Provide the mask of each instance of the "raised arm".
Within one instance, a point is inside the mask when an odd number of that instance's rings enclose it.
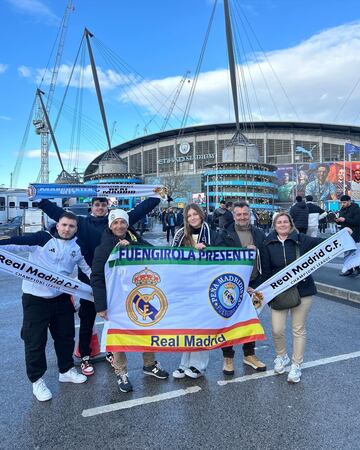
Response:
[[[48,217],[57,222],[59,222],[58,221],[60,217],[65,211],[64,209],[51,202],[47,199],[42,199],[44,200],[41,200],[38,206]]]
[[[160,202],[160,199],[158,198],[153,197],[149,197],[136,206],[133,210],[129,212],[129,225],[131,226],[133,225],[141,219],[147,214],[151,212]]]

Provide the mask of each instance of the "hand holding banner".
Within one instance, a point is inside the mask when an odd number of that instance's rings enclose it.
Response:
[[[275,297],[311,274],[316,270],[345,251],[356,250],[357,247],[355,242],[350,235],[347,229],[343,229],[326,240],[278,272],[266,281],[257,287],[252,297],[254,305],[257,309],[259,315],[264,305],[271,301]],[[359,257],[356,263],[354,258],[351,263],[355,265],[360,265]]]
[[[109,258],[105,266],[108,314],[102,347],[109,351],[193,351],[206,350],[241,343],[264,339],[264,333],[249,296],[246,291],[255,257],[255,251],[246,249],[210,248],[199,250],[188,248],[163,248],[159,247],[143,248],[136,246],[131,246],[124,248],[115,248]]]
[[[48,198],[91,197],[117,197],[121,198],[136,197],[155,197],[160,198],[166,196],[167,192],[167,188],[161,185],[126,184],[112,183],[110,184],[97,184],[93,185],[75,184],[30,184],[28,190],[29,199],[33,201],[36,200]]]

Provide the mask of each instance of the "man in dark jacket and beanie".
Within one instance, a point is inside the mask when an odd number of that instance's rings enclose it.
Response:
[[[348,226],[353,232],[352,237],[356,243],[360,242],[360,210],[359,206],[351,201],[351,197],[348,195],[342,195],[340,198],[340,204],[341,208],[339,212],[339,216],[336,220],[336,222],[340,227],[342,229]],[[353,269],[351,269],[343,273],[342,271],[340,274],[341,276],[358,275],[360,274],[360,267],[356,267]]]
[[[301,196],[297,196],[296,198],[296,202],[290,209],[290,214],[298,231],[305,234],[307,233],[308,225],[309,212],[308,208],[306,204],[303,200]]]
[[[87,264],[91,267],[96,246],[100,244],[103,231],[107,228],[109,211],[107,198],[101,197],[96,197],[92,199],[90,213],[86,216],[77,216],[78,222],[78,227],[77,236],[79,237],[81,248],[85,256]],[[80,320],[79,339],[79,347],[80,355],[82,359],[81,366],[83,374],[88,376],[94,374],[94,369],[90,361],[91,350],[90,346],[96,315],[94,304],[84,299],[80,299],[80,303],[79,316]],[[133,225],[154,209],[160,203],[160,199],[156,197],[151,197],[146,199],[129,212],[129,224]],[[51,219],[58,221],[59,217],[64,213],[64,210],[48,200],[44,198],[39,204],[39,208],[43,210]],[[79,280],[89,285],[88,279],[79,269]],[[112,355],[108,353],[106,358],[111,364],[112,360]]]
[[[230,223],[220,232],[215,244],[219,246],[238,247],[253,249],[257,250],[257,256],[250,279],[248,292],[251,293],[262,282],[260,253],[261,253],[265,236],[264,232],[258,228],[251,225],[251,211],[249,205],[245,202],[236,202],[233,206],[233,221]],[[266,366],[255,356],[255,342],[250,342],[243,345],[244,358],[243,360],[244,364],[248,365],[257,371],[266,371]],[[234,369],[233,360],[235,351],[232,346],[222,348],[224,359],[223,373],[227,375],[234,375]]]
[[[129,216],[122,208],[110,211],[108,218],[108,222],[109,228],[104,231],[101,244],[95,251],[90,282],[93,290],[94,300],[96,311],[103,319],[107,320],[107,312],[108,306],[106,276],[105,271],[108,259],[115,246],[142,245],[151,246],[144,239],[136,234],[134,230],[129,230]],[[128,392],[132,391],[132,386],[129,380],[127,370],[127,360],[125,352],[115,352],[113,355],[113,365],[117,379],[118,387],[121,392]],[[143,358],[144,362],[143,371],[146,375],[150,375],[160,379],[164,379],[168,378],[168,374],[155,359],[155,354],[152,352],[143,352]]]

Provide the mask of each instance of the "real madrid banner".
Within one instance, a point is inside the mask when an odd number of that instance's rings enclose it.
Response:
[[[75,296],[77,296],[90,301],[94,301],[91,288],[87,284],[83,283],[76,279],[60,274],[55,273],[49,269],[36,264],[22,257],[8,251],[0,247],[0,270],[9,273],[26,281],[34,283],[43,287],[48,287]]]
[[[256,288],[256,290],[253,294],[253,302],[259,313],[260,313],[264,305],[271,301],[274,297],[300,282],[310,275],[316,270],[334,258],[345,252],[350,252],[345,259],[348,268],[354,267],[360,264],[360,252],[357,252],[357,246],[347,230],[343,229],[324,241],[278,272],[266,281]]]
[[[166,195],[166,189],[162,186],[157,185],[125,184],[114,183],[112,184],[96,184],[92,185],[76,184],[29,184],[28,193],[30,200],[36,200],[45,198],[78,197],[120,197],[124,198],[129,197],[157,197],[159,198]]]
[[[102,347],[109,351],[198,351],[264,339],[264,332],[250,298],[246,291],[256,252],[247,249],[209,248],[202,250],[187,248],[136,247],[136,246],[114,248],[105,266],[105,273],[108,302],[108,320],[104,329]]]

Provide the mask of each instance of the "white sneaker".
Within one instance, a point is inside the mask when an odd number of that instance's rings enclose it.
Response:
[[[74,366],[70,369],[65,373],[59,373],[59,381],[62,382],[67,382],[79,384],[79,383],[83,383],[87,381],[87,377],[85,375],[78,373]]]
[[[47,401],[51,399],[52,398],[52,394],[51,392],[46,385],[43,379],[41,378],[36,381],[36,382],[32,383],[34,396],[36,397],[38,401]]]
[[[286,371],[285,370],[286,365],[290,363],[290,360],[287,354],[286,354],[283,356],[278,355],[275,359],[274,362],[274,372],[277,374],[282,374]]]
[[[173,372],[172,374],[175,379],[180,379],[185,378],[185,371],[183,369],[179,368],[174,371]]]
[[[290,383],[296,383],[300,382],[301,378],[301,370],[300,365],[296,364],[292,363],[294,364],[291,364],[290,372],[289,372],[287,380]]]

